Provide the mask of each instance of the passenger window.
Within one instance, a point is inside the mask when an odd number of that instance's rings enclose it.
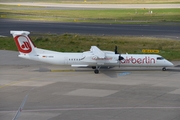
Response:
[[[157,57],[157,60],[163,60],[165,58],[161,57]]]

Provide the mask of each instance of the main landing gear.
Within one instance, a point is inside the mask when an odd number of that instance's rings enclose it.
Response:
[[[96,68],[94,71],[95,74],[98,74],[99,72],[98,68],[97,70]]]
[[[100,73],[99,72],[100,66],[93,66],[92,69],[95,69],[94,72],[96,74]]]
[[[162,71],[166,71],[167,70],[165,66],[164,68],[163,66]]]

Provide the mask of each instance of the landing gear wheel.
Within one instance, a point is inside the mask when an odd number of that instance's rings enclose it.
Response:
[[[164,67],[163,66],[162,71],[166,71],[166,67]]]
[[[98,68],[97,70],[96,68],[94,71],[95,74],[98,74],[99,72]]]

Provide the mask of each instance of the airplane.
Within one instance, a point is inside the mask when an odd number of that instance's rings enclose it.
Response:
[[[59,65],[69,65],[72,67],[92,67],[94,70],[94,74],[98,74],[101,67],[107,67],[109,68],[118,66],[137,67],[162,67],[162,71],[166,71],[166,67],[170,67],[174,66],[172,63],[161,56],[156,54],[120,54],[117,52],[117,48],[116,46],[114,51],[104,51],[100,50],[97,46],[91,46],[90,51],[86,51],[81,53],[63,52],[59,52],[38,48],[33,44],[33,43],[29,36],[30,32],[28,31],[10,31],[10,34],[12,34],[17,47],[19,52],[19,57],[32,60],[39,61],[52,64]]]

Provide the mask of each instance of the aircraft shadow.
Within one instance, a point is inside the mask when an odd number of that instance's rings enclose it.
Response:
[[[100,68],[100,73],[98,74],[102,74],[101,73],[111,78],[117,78],[119,76],[125,76],[130,74],[131,72],[136,71],[161,71],[161,68],[114,68],[116,69],[112,68],[102,68],[101,70]],[[62,70],[52,70],[46,67],[41,67],[37,70],[33,70],[35,71],[42,72],[53,72],[51,71],[60,72],[92,72],[94,75],[94,70],[90,68],[88,70],[87,68],[85,69],[77,68],[73,70],[72,69]],[[180,72],[180,69],[176,67],[172,68],[167,68],[167,70],[163,72]]]

